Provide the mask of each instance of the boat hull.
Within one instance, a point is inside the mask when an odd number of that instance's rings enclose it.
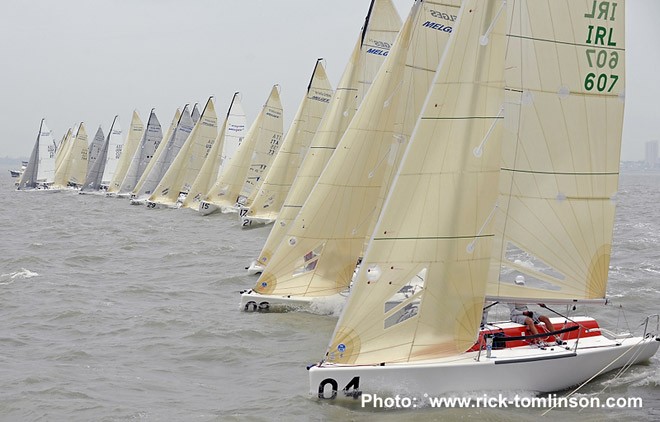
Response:
[[[262,273],[265,268],[265,267],[261,265],[255,260],[251,262],[250,266],[246,268],[248,275],[256,275]]]
[[[267,295],[260,294],[250,289],[241,293],[241,310],[248,312],[254,312],[277,311],[281,312],[292,311],[304,311],[323,314],[337,314],[346,302],[347,294],[337,294],[328,296],[318,297]]]
[[[199,205],[198,210],[201,215],[209,215],[217,212],[220,211],[220,207],[210,202],[205,201],[201,201]]]
[[[576,350],[574,340],[569,340],[566,345],[541,348],[532,345],[491,351],[491,357],[487,357],[485,352],[472,351],[453,357],[409,364],[355,365],[323,364],[309,367],[310,396],[328,400],[354,400],[365,394],[372,396],[376,394],[385,397],[405,396],[418,403],[426,398],[455,393],[496,391],[501,392],[527,391],[544,393],[562,390],[581,384],[601,371],[607,372],[632,364],[644,362],[657,352],[660,341],[655,337],[631,337],[613,340],[599,335],[580,339]]]

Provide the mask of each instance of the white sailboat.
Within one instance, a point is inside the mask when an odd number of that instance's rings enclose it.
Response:
[[[55,166],[56,145],[51,131],[46,124],[45,119],[41,119],[39,131],[30,157],[25,168],[22,173],[17,188],[19,190],[42,190],[49,189],[54,180]]]
[[[254,287],[241,295],[241,308],[247,311],[276,307],[309,308],[321,304],[343,302],[353,276],[356,265],[381,209],[384,197],[399,161],[414,127],[441,57],[451,33],[453,21],[434,27],[435,14],[451,17],[458,12],[458,0],[454,3],[418,2],[414,5],[376,79],[306,201]]]
[[[85,184],[89,177],[89,172],[96,162],[99,157],[101,156],[103,147],[105,142],[105,136],[101,125],[100,124],[94,137],[88,147],[88,156],[87,171],[83,185]]]
[[[260,273],[269,263],[276,249],[284,238],[289,228],[289,224],[295,219],[355,114],[382,64],[388,55],[402,24],[401,20],[391,0],[372,0],[365,21],[331,102],[306,155],[267,239],[257,259],[251,263],[247,270],[250,275]]]
[[[556,391],[577,385],[602,372],[647,360],[659,349],[660,337],[646,328],[641,336],[617,335],[603,329],[591,318],[552,318],[552,322],[563,329],[543,336],[561,335],[564,344],[541,348],[530,344],[524,325],[506,322],[479,327],[485,299],[523,303],[604,303],[614,215],[613,196],[616,192],[623,116],[624,6],[598,8],[595,2],[470,0],[462,7],[456,32],[438,74],[375,229],[350,296],[340,318],[323,361],[309,368],[310,394],[323,399],[354,399],[365,393],[398,394],[421,397],[468,391]],[[526,253],[544,266],[521,266],[509,258],[512,251]],[[405,299],[400,293],[422,278],[422,288]],[[505,334],[495,351],[489,338],[496,333]],[[611,61],[589,61],[603,51]],[[513,280],[528,277],[525,287]]]
[[[137,198],[149,176],[151,175],[151,171],[158,162],[159,157],[166,151],[170,140],[181,118],[181,110],[177,108],[166,133],[162,138],[166,142],[159,142],[155,151],[151,159],[130,194],[131,198],[133,199]],[[139,202],[132,201],[131,203],[136,205],[146,203],[143,201],[137,201]],[[146,194],[142,196],[146,199],[147,195]]]
[[[136,205],[141,205],[146,204],[148,199],[153,193],[181,150],[181,149],[192,132],[194,125],[188,105],[185,105],[174,128],[165,142],[159,144],[154,154],[150,164],[145,171],[143,176],[136,186],[131,195],[131,204]]]
[[[84,194],[89,193],[104,194],[112,178],[114,171],[109,165],[116,168],[117,160],[121,154],[122,133],[117,116],[115,116],[109,132],[103,141],[98,152],[98,157],[91,162],[92,156],[90,153],[90,162],[88,165],[89,169],[87,175],[86,180],[79,193]],[[96,136],[102,135],[101,126]]]
[[[116,150],[119,156],[115,171],[107,191],[108,195],[116,195],[119,191],[121,184],[125,177],[135,152],[139,146],[144,133],[144,125],[136,109],[134,110],[132,116],[130,128],[126,136],[126,139],[120,150]]]
[[[223,124],[214,143],[195,180],[191,187],[189,192],[182,204],[183,207],[197,210],[204,196],[210,189],[217,179],[220,173],[230,159],[245,136],[246,118],[240,100],[240,95],[237,91],[233,96]]]
[[[61,161],[55,170],[53,186],[60,189],[77,189],[81,186],[85,179],[87,171],[88,157],[88,138],[84,123],[80,122],[74,135],[66,146],[62,156]]]
[[[147,206],[153,209],[160,206],[171,207],[179,207],[187,195],[207,157],[217,137],[217,116],[213,100],[210,96],[203,110],[194,127],[171,164],[148,199]]]
[[[240,207],[239,216],[243,228],[264,224],[269,224],[275,221],[296,175],[323,116],[332,97],[333,91],[321,59],[317,59],[316,63],[305,95],[281,146],[259,188],[254,190],[248,199],[249,207]]]
[[[148,120],[147,125],[140,142],[133,155],[131,162],[124,178],[118,190],[117,196],[124,197],[130,196],[131,193],[151,160],[163,137],[160,123],[157,118],[154,109],[152,109]]]
[[[214,184],[199,205],[199,211],[203,216],[219,211],[226,213],[238,212],[237,204],[242,204],[246,200],[255,184],[270,164],[273,156],[277,153],[282,136],[282,109],[278,85],[274,85],[267,100],[260,113],[228,164],[222,171]]]

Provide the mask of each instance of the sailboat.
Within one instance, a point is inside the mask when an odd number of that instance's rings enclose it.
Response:
[[[21,176],[17,188],[19,190],[42,190],[49,189],[54,180],[56,145],[51,131],[46,124],[45,119],[41,119],[39,131],[31,155]]]
[[[166,142],[161,142],[157,147],[150,162],[146,168],[144,173],[137,184],[131,195],[131,204],[136,205],[142,205],[147,203],[147,199],[152,195],[158,185],[170,167],[193,130],[194,124],[190,113],[189,106],[185,105],[173,130],[168,131],[169,137]]]
[[[122,140],[122,133],[118,118],[119,117],[115,115],[110,130],[100,146],[98,153],[98,157],[92,161],[92,156],[90,152],[90,162],[86,180],[79,193],[81,194],[92,193],[105,193],[113,176],[116,166],[117,161],[121,154]],[[102,135],[101,126],[96,136]]]
[[[61,158],[61,162],[56,166],[53,187],[61,189],[76,190],[81,186],[85,179],[88,165],[88,138],[84,124],[82,121],[76,129],[75,134],[66,145]]]
[[[182,205],[185,208],[197,210],[202,199],[217,179],[218,175],[227,164],[243,139],[245,135],[246,117],[240,101],[240,95],[237,91],[233,96],[222,127],[205,160]]]
[[[274,85],[266,102],[257,118],[250,128],[246,136],[237,149],[234,155],[220,174],[214,184],[199,205],[198,211],[204,216],[218,211],[225,213],[234,213],[238,212],[237,204],[244,204],[251,191],[278,151],[283,132],[282,111],[278,85]]]
[[[154,109],[152,109],[148,120],[147,125],[140,142],[134,153],[127,171],[118,191],[117,196],[122,197],[126,197],[130,195],[152,158],[162,139],[163,139],[161,126],[158,120]]]
[[[249,274],[261,273],[270,262],[275,250],[283,240],[289,228],[290,223],[295,219],[355,114],[382,64],[388,55],[402,24],[401,20],[391,0],[372,0],[366,17],[353,50],[328,109],[321,123],[285,200],[278,216],[258,257],[247,269]]]
[[[131,204],[138,205],[144,204],[148,195],[139,193],[143,191],[143,187],[149,177],[154,166],[159,162],[159,158],[166,150],[180,120],[182,115],[181,110],[177,108],[166,133],[162,138],[166,142],[159,142],[154,153],[130,194],[131,200],[132,198]],[[137,201],[133,200],[141,196],[143,200]],[[157,181],[149,183],[157,183],[160,179]]]
[[[347,303],[338,322],[323,360],[309,368],[310,394],[321,399],[355,399],[362,394],[404,391],[409,397],[471,391],[556,391],[583,383],[597,374],[647,360],[657,351],[660,340],[647,321],[642,336],[610,333],[591,318],[551,318],[554,325],[562,328],[550,334],[538,327],[542,337],[561,336],[557,346],[534,345],[524,325],[509,322],[491,323],[479,329],[485,300],[553,304],[604,303],[614,215],[613,199],[617,185],[623,111],[624,44],[623,39],[624,9],[622,3],[597,2],[468,0],[459,13],[457,30],[442,62],[371,239]],[[521,265],[511,257],[519,252],[534,257],[534,265]],[[400,294],[421,279],[423,287],[405,298]],[[602,51],[611,61],[590,61]]]
[[[148,199],[147,206],[153,208],[161,206],[178,208],[186,197],[213,145],[217,136],[217,117],[213,101],[213,97],[209,97],[205,106],[194,127],[171,164]]]
[[[281,146],[259,188],[254,190],[248,199],[249,207],[240,207],[239,216],[243,228],[272,223],[276,219],[311,141],[329,104],[332,97],[333,91],[323,65],[323,59],[318,59],[316,63],[304,97]]]
[[[241,295],[241,309],[248,311],[270,309],[277,307],[307,309],[320,306],[332,308],[344,302],[357,264],[380,211],[385,194],[413,129],[443,52],[450,37],[452,27],[447,23],[442,26],[446,31],[434,27],[435,14],[451,16],[458,12],[458,0],[453,5],[449,2],[439,5],[433,2],[419,2],[415,3],[376,79],[306,201],[254,287]]]
[[[139,145],[144,132],[144,125],[136,109],[134,110],[132,116],[130,128],[126,136],[126,139],[121,147],[116,150],[116,152],[119,156],[114,174],[107,190],[107,195],[112,196],[116,195],[127,172],[135,152]]]

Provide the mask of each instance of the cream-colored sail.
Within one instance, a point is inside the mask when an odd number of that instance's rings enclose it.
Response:
[[[323,296],[335,294],[348,288],[358,259],[362,253],[369,229],[379,214],[382,205],[381,188],[390,183],[393,172],[411,134],[455,22],[434,18],[435,14],[454,16],[458,10],[458,3],[426,1],[415,3],[375,81],[306,202],[254,288],[257,293],[305,296]]]
[[[282,135],[282,110],[279,93],[279,88],[276,84],[272,89],[267,101],[239,147],[227,166],[223,169],[218,178],[200,205],[199,212],[206,213],[212,208],[219,208],[224,212],[233,212],[238,211],[235,207],[236,203],[247,198],[250,189],[270,163],[271,157],[277,152]],[[250,176],[253,180],[247,180]]]
[[[279,214],[259,255],[258,262],[260,266],[267,266],[275,251],[285,236],[291,222],[295,219],[334,151],[376,75],[378,70],[387,56],[402,24],[399,16],[390,0],[373,0],[370,9],[351,56],[330,104],[327,112],[322,121],[299,170]]]
[[[148,178],[151,174],[153,168],[159,161],[164,151],[166,151],[169,143],[173,138],[177,126],[182,116],[181,110],[177,108],[171,122],[165,135],[162,139],[166,141],[162,142],[159,142],[152,158],[147,165],[142,175],[139,179],[132,192],[131,191],[131,196],[135,197],[140,196],[140,192],[146,191],[143,187]],[[146,197],[150,194],[152,190],[160,180],[161,174],[154,182],[148,193],[141,194]]]
[[[233,153],[245,136],[246,117],[240,102],[240,95],[237,91],[233,97],[224,122],[212,147],[197,177],[183,203],[183,207],[189,208],[197,210],[200,203],[213,184],[217,179],[222,167],[223,163],[230,159],[225,155],[225,151],[229,150]]]
[[[614,220],[624,108],[625,71],[624,28],[624,5],[622,1],[612,2],[584,1],[570,7],[561,2],[511,2],[509,9],[511,34],[508,51],[506,81],[507,87],[506,138],[503,146],[501,192],[497,214],[498,232],[495,253],[502,261],[495,261],[488,285],[488,296],[497,300],[518,299],[549,303],[553,301],[600,300],[605,298]],[[524,286],[515,285],[516,276],[522,276],[526,282]]]
[[[116,194],[119,190],[121,183],[126,175],[132,159],[140,143],[144,132],[144,125],[136,109],[134,110],[132,116],[131,124],[124,143],[121,150],[121,154],[118,161],[116,170],[108,189],[108,193]]]
[[[56,171],[53,185],[58,188],[75,187],[79,187],[84,181],[86,176],[88,159],[88,137],[85,128],[84,123],[79,124],[75,137],[71,140],[71,145],[66,154],[62,159],[61,165]]]
[[[501,146],[505,43],[505,3],[500,0],[469,0],[462,8],[458,18],[458,29],[443,60],[370,242],[347,304],[340,318],[326,356],[326,362],[358,364],[409,362],[464,353],[474,342],[479,328],[493,239],[492,214],[496,203]],[[412,289],[417,292],[407,297],[401,294]]]
[[[65,136],[56,152],[55,167],[54,180],[57,181],[59,174],[59,179],[65,180],[64,174],[68,168],[68,162],[64,163],[66,158],[69,154],[74,142],[75,136],[78,130],[79,124],[75,124],[73,128],[69,128]],[[58,184],[54,182],[55,185]]]
[[[321,59],[318,59],[316,63],[305,95],[278,152],[259,189],[253,191],[247,202],[250,203],[250,208],[240,210],[243,228],[251,225],[254,219],[258,219],[262,222],[272,222],[276,219],[306,152],[332,97],[333,91]]]
[[[212,97],[210,97],[190,134],[172,163],[149,198],[151,202],[172,206],[176,204],[179,199],[180,195],[187,195],[217,137],[217,116]]]

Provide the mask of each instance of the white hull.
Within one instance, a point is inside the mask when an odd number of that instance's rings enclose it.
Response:
[[[468,352],[458,356],[414,363],[375,365],[350,365],[328,364],[316,365],[309,368],[310,395],[323,399],[352,400],[360,394],[377,394],[382,397],[394,397],[398,394],[415,400],[419,403],[426,397],[439,396],[450,393],[497,391],[553,392],[579,385],[601,371],[606,372],[628,365],[646,361],[657,352],[660,341],[652,336],[612,340],[600,335],[580,339],[576,351],[575,340],[568,341],[566,345],[541,348],[534,346],[526,346],[493,350],[490,359],[483,350],[477,362],[478,352]],[[348,391],[342,391],[348,386]]]
[[[259,227],[265,225],[272,224],[276,219],[268,218],[252,217],[240,216],[241,227],[244,229],[254,228]]]
[[[262,273],[265,268],[265,267],[261,265],[255,260],[251,262],[250,266],[246,268],[248,275],[254,275]]]
[[[337,294],[329,296],[317,297],[266,295],[260,294],[250,290],[241,293],[241,310],[248,312],[280,311],[304,311],[322,314],[338,314],[345,303],[348,296],[347,294]]]
[[[198,210],[201,215],[209,215],[219,211],[220,207],[212,203],[204,201],[201,201],[199,205]]]

